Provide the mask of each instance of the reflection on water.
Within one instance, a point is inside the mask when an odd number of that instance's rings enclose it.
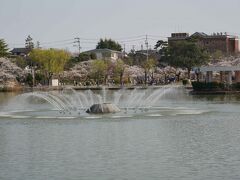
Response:
[[[210,101],[217,102],[215,101],[224,103],[231,102],[236,102],[240,101],[240,95],[236,94],[237,95],[194,95],[193,98],[195,100],[199,100]]]
[[[125,114],[121,116],[116,114],[104,116],[88,116],[84,118],[78,117],[73,119],[65,117],[61,119],[52,118],[18,118],[0,117],[0,179],[40,180],[45,179],[54,179],[58,180],[73,179],[156,179],[209,179],[213,180],[224,179],[240,179],[240,144],[240,110],[239,96],[190,96],[180,89],[176,94],[160,99],[158,112],[135,115]],[[13,95],[1,95],[2,108]],[[41,116],[47,116],[44,112]]]

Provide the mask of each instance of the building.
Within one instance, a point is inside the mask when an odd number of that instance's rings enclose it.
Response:
[[[170,38],[169,36],[168,39],[169,44],[179,41],[185,40],[189,38],[189,33],[172,33]]]
[[[124,53],[123,52],[107,49],[94,49],[92,50],[87,51],[83,52],[90,55],[93,54],[97,55],[96,56],[96,59],[108,59],[115,60],[120,59],[124,57]]]
[[[146,50],[139,50],[134,52],[137,54],[141,54],[145,56],[149,55],[149,56],[153,55],[157,55],[158,51],[154,49],[150,49]]]
[[[30,53],[31,49],[27,48],[14,48],[14,49],[10,51],[13,56],[21,56],[25,57]]]
[[[132,61],[133,65],[138,65],[143,63],[141,62],[144,62],[148,59],[146,58],[151,59],[157,60],[161,57],[160,56],[157,50],[147,49],[149,50],[140,50],[129,53],[128,56],[131,57],[130,59],[134,60]]]
[[[195,39],[198,45],[206,49],[209,53],[213,53],[217,51],[221,51],[224,54],[231,55],[239,53],[239,41],[237,36],[226,35],[228,34],[226,33],[213,33],[212,35],[208,35],[202,32],[196,32],[190,36],[189,35],[188,33],[173,33],[172,32],[171,37],[168,38],[169,45],[170,45],[175,42],[184,41],[188,39]]]
[[[213,82],[217,82],[229,84],[236,83],[240,83],[240,67],[238,66],[204,66],[199,68],[200,77],[200,81],[209,83]],[[215,74],[218,73],[219,73],[220,76],[218,78],[214,77],[214,73]],[[233,80],[234,78],[234,82]]]

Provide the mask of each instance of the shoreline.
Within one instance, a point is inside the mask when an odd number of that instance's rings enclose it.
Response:
[[[230,90],[223,91],[225,90],[219,91],[195,91],[193,90],[189,92],[189,94],[194,95],[229,95],[236,94],[240,94],[240,91]]]
[[[133,86],[122,86],[124,87],[118,86],[103,86],[105,85],[97,86],[73,86],[69,85],[65,86],[50,86],[32,87],[20,87],[22,86],[16,87],[0,87],[0,93],[3,92],[24,92],[43,91],[59,91],[65,89],[73,89],[77,91],[80,90],[100,90],[104,89],[111,90],[118,90],[123,89],[127,90],[140,89],[146,89],[150,88],[155,89],[160,88],[166,86],[180,86],[177,84],[169,84],[167,85],[161,85],[147,86],[143,85]]]

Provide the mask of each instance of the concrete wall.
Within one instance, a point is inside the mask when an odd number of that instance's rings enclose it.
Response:
[[[222,51],[223,53],[227,53],[228,51],[228,45],[227,45],[228,43],[227,38],[221,37],[223,38],[219,38],[215,37],[217,38],[205,38],[199,39],[198,44],[203,47],[207,49],[209,51],[207,52],[213,53],[218,50]]]

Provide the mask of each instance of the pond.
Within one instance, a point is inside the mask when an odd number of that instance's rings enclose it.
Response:
[[[104,180],[109,179],[198,179],[240,179],[240,100],[240,96],[191,96],[184,88],[174,87],[169,89],[169,87],[164,90],[137,90],[133,93],[129,90],[100,92],[78,91],[73,93],[65,92],[64,97],[62,92],[53,93],[51,101],[46,96],[50,97],[49,94],[42,95],[25,93],[20,95],[13,93],[0,93],[0,179],[36,180],[49,179],[59,180],[92,179]],[[121,113],[109,114],[86,114],[82,99],[75,100],[78,96],[84,99],[83,95],[88,95],[87,101],[95,102],[94,98],[100,101],[109,101],[114,102],[121,108]],[[93,100],[88,99],[91,92],[94,97]],[[66,103],[70,104],[72,108],[66,109]],[[77,103],[83,104],[75,109]],[[66,101],[66,97],[72,97]],[[152,98],[148,98],[153,94]]]

